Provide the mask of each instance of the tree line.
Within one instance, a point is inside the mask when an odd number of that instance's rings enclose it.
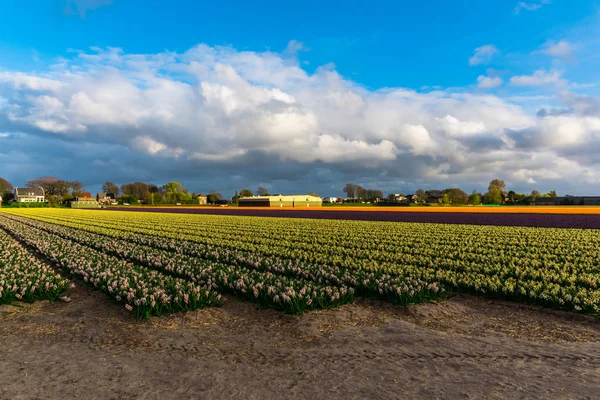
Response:
[[[357,184],[347,183],[343,189],[343,191],[349,199],[373,202],[379,199],[383,199],[383,193],[381,190],[367,189]]]
[[[147,204],[194,204],[198,202],[198,198],[202,193],[190,192],[181,182],[173,181],[159,187],[152,183],[147,183],[138,181],[119,185],[107,180],[102,186],[102,192],[110,193],[122,203],[136,204],[140,201]],[[68,181],[52,176],[46,176],[26,182],[26,187],[38,187],[43,188],[46,194],[46,200],[51,203],[60,203],[81,195],[85,189],[84,185],[79,181]],[[5,202],[12,201],[14,194],[14,186],[5,179],[0,177],[0,194]],[[205,194],[207,198],[207,203],[214,204],[225,201],[222,194],[214,189]],[[242,197],[254,197],[254,192],[247,187],[236,192],[231,201],[235,203]],[[265,187],[259,186],[256,190],[256,195],[265,196],[271,195]]]
[[[69,181],[50,176],[46,176],[36,179],[27,181],[25,188],[43,188],[44,190],[47,201],[58,203],[62,201],[66,198],[76,197],[81,196],[84,190],[84,185],[79,181]],[[14,196],[14,186],[9,182],[3,178],[0,178],[0,196],[7,202],[12,200]]]
[[[361,202],[410,203],[416,203],[420,204],[431,203],[462,205],[497,204],[531,204],[539,197],[557,197],[557,192],[553,190],[547,193],[543,194],[536,190],[534,190],[529,194],[518,193],[512,190],[508,191],[505,182],[499,179],[494,179],[489,183],[487,192],[483,193],[473,190],[471,194],[468,194],[459,188],[449,188],[441,190],[428,190],[418,189],[415,193],[408,196],[401,195],[399,201],[395,193],[389,193],[385,199],[381,190],[366,189],[359,185],[350,183],[345,186],[343,190],[347,197],[345,201],[352,202]]]
[[[490,182],[487,192],[481,194],[475,190],[469,195],[460,188],[449,188],[442,190],[417,190],[412,197],[398,201],[395,194],[391,193],[385,198],[381,190],[365,188],[357,184],[347,183],[343,189],[349,202],[374,202],[378,201],[390,203],[406,202],[423,203],[435,203],[461,205],[470,204],[474,205],[483,204],[531,204],[539,197],[558,197],[555,190],[543,194],[534,189],[530,194],[518,193],[512,190],[508,191],[505,182],[499,179],[495,179]],[[181,182],[173,181],[161,186],[137,181],[119,186],[112,182],[108,181],[101,186],[104,192],[111,193],[123,203],[135,204],[139,201],[148,204],[173,204],[177,203],[188,204],[197,203],[200,193],[190,192]],[[50,176],[46,176],[26,182],[26,187],[40,187],[44,189],[47,201],[51,203],[59,203],[74,197],[78,197],[84,192],[84,185],[79,181],[69,181]],[[251,197],[255,195],[264,196],[270,195],[269,191],[260,185],[254,193],[249,187],[236,192],[230,202],[237,203],[240,198]],[[13,197],[14,186],[5,179],[0,177],[0,195],[8,203]],[[212,190],[206,194],[208,204],[214,204],[226,201],[219,192]],[[309,194],[317,196],[314,192]]]

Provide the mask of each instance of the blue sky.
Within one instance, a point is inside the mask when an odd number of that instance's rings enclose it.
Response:
[[[81,180],[93,191],[108,179],[120,184],[141,179],[159,184],[180,179],[193,191],[216,189],[226,194],[242,187],[266,186],[277,192],[316,191],[323,195],[338,195],[347,181],[396,192],[456,186],[482,190],[497,176],[519,191],[557,189],[559,193],[600,194],[600,102],[598,96],[600,56],[600,4],[596,1],[537,0],[443,1],[330,1],[326,2],[224,1],[219,2],[110,0],[4,0],[0,7],[0,175],[17,185],[43,174]]]

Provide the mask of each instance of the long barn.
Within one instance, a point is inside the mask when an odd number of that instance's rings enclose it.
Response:
[[[294,208],[301,207],[305,208],[310,207],[318,207],[322,206],[322,201],[320,197],[309,195],[293,195],[285,196],[281,195],[279,196],[262,196],[242,198],[239,199],[239,207],[296,207]]]

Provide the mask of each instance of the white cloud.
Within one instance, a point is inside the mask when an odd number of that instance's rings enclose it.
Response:
[[[308,73],[279,53],[240,52],[230,48],[199,45],[182,54],[128,54],[119,49],[96,49],[88,53],[75,53],[74,57],[44,74],[2,72],[3,98],[0,110],[0,132],[22,132],[47,140],[62,138],[55,146],[63,151],[66,142],[88,146],[117,148],[123,174],[137,180],[146,172],[151,176],[186,174],[216,165],[222,170],[253,174],[262,182],[273,180],[310,180],[315,169],[329,173],[345,181],[369,174],[380,174],[389,182],[427,179],[434,182],[488,180],[496,176],[539,182],[553,178],[547,161],[558,157],[578,165],[586,164],[580,180],[594,180],[600,168],[592,154],[583,157],[576,150],[600,148],[600,124],[593,98],[534,94],[527,97],[493,95],[471,88],[438,89],[426,93],[404,88],[370,90],[343,77],[331,67],[319,68],[313,73]],[[513,86],[540,85],[560,82],[560,72],[539,70],[531,76],[516,76],[509,81]],[[482,75],[477,79],[480,88],[490,88],[502,83],[500,78]],[[547,104],[563,113],[548,112],[535,116],[536,111]],[[530,162],[526,160],[533,155],[539,158]],[[552,103],[565,102],[561,108]],[[578,178],[568,175],[575,183]]]
[[[152,155],[154,155],[168,148],[163,144],[158,142],[150,137],[146,136],[136,136],[132,141],[132,145],[139,150],[144,151]]]
[[[573,60],[574,58],[573,54],[575,50],[576,46],[572,44],[565,40],[562,40],[558,42],[548,41],[543,45],[543,49],[536,52],[537,53],[543,54],[558,58],[565,60]]]
[[[26,89],[36,91],[45,91],[54,92],[60,89],[62,85],[59,81],[42,77],[30,75],[18,72],[14,73],[6,72],[0,72],[0,82],[8,82],[13,84],[18,89]]]
[[[541,69],[534,72],[533,75],[515,76],[511,77],[510,81],[511,85],[516,86],[537,86],[542,85],[553,84],[561,82],[561,72],[557,71],[548,71]]]
[[[493,45],[485,45],[475,48],[473,56],[469,60],[469,65],[472,66],[483,64],[488,64],[494,56],[499,52],[497,48]]]
[[[470,136],[485,132],[486,128],[485,123],[478,121],[461,121],[451,115],[447,115],[442,118],[437,118],[438,123],[441,129],[446,132],[451,136],[455,137],[459,137]]]
[[[518,14],[523,10],[530,11],[534,11],[538,10],[543,7],[543,6],[551,3],[551,1],[549,0],[540,0],[537,2],[531,2],[519,1],[516,5],[514,9],[514,14]]]
[[[309,51],[309,49],[303,44],[305,43],[295,40],[290,40],[285,48],[283,53],[290,56],[296,56],[296,54],[300,51]]]
[[[540,126],[540,134],[543,144],[548,147],[556,149],[559,148],[583,145],[587,143],[593,143],[600,140],[600,118],[594,117],[582,117],[570,115],[560,115],[558,116],[550,116],[542,119]]]
[[[483,75],[479,75],[477,79],[477,87],[480,88],[487,89],[496,87],[500,86],[503,82],[501,78],[499,77],[488,77]]]

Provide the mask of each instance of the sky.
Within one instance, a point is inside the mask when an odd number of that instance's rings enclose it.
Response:
[[[106,180],[121,184],[138,181],[160,185],[175,180],[197,193],[216,190],[229,197],[237,190],[262,186],[275,193],[317,193],[323,196],[340,196],[346,182],[395,193],[459,187],[466,191],[485,191],[492,178],[504,179],[509,189],[521,192],[556,190],[559,195],[600,195],[600,1],[537,0],[318,1],[288,2],[259,0],[251,2],[223,0],[219,2],[136,0],[5,0],[0,3],[0,176],[19,186],[42,175],[82,181],[89,191],[99,191]]]

